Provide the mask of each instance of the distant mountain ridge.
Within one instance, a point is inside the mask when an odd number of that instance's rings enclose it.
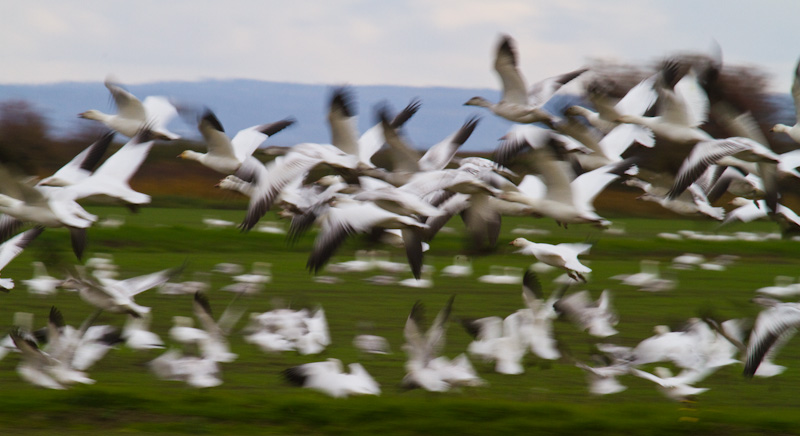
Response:
[[[142,99],[149,95],[162,95],[174,98],[178,101],[204,105],[213,110],[229,135],[249,126],[280,120],[292,116],[298,123],[269,139],[269,145],[288,146],[302,142],[330,142],[326,116],[328,102],[334,85],[285,83],[242,79],[228,80],[209,80],[194,82],[159,82],[125,86],[130,92]],[[398,111],[414,98],[422,99],[421,109],[405,126],[406,135],[416,148],[425,149],[441,140],[459,128],[470,116],[479,115],[482,121],[462,149],[466,151],[487,151],[495,148],[499,137],[505,134],[511,124],[479,108],[462,105],[471,97],[481,95],[491,99],[499,98],[498,90],[436,87],[380,86],[354,86],[359,115],[359,130],[364,131],[375,123],[374,106],[381,102],[387,102]],[[31,85],[0,85],[0,101],[23,100],[30,102],[48,121],[53,135],[67,135],[93,121],[78,119],[77,114],[89,109],[96,109],[112,114],[115,110],[108,92],[102,82],[62,82],[53,84]],[[180,118],[170,124],[170,128],[183,136],[197,137],[197,129]]]
[[[183,102],[207,106],[213,110],[229,134],[250,126],[279,120],[290,116],[297,119],[297,123],[267,141],[269,145],[289,146],[302,142],[330,142],[326,116],[327,106],[334,85],[287,83],[242,79],[188,82],[167,81],[124,86],[140,99],[150,95],[164,95]],[[362,132],[376,123],[374,107],[383,101],[398,111],[416,97],[422,100],[421,110],[405,126],[406,137],[419,149],[426,149],[454,132],[472,115],[481,116],[480,123],[468,141],[461,147],[463,151],[490,151],[496,148],[499,138],[506,133],[511,124],[485,110],[462,104],[472,97],[480,94],[493,102],[499,99],[500,91],[491,89],[375,85],[353,86],[359,113],[359,128]],[[89,109],[98,109],[112,114],[115,110],[108,92],[102,82],[66,82],[36,85],[0,85],[0,101],[23,100],[30,102],[47,120],[54,135],[67,135],[92,121],[77,118],[77,114]],[[794,124],[794,106],[789,94],[774,94],[768,97],[778,110],[771,115],[769,123],[782,122]],[[190,138],[200,137],[192,121],[177,119],[169,127],[177,133]],[[561,107],[578,102],[570,100],[556,104]]]

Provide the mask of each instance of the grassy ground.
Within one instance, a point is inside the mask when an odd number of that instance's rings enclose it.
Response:
[[[604,289],[611,289],[620,318],[620,334],[605,341],[630,346],[651,335],[654,324],[678,326],[686,319],[712,309],[719,317],[754,317],[758,310],[749,300],[755,289],[772,284],[775,275],[798,275],[800,242],[777,240],[761,242],[721,242],[669,241],[655,237],[660,232],[682,230],[713,231],[714,223],[684,220],[614,219],[615,225],[626,230],[624,235],[609,235],[581,225],[564,230],[544,220],[506,219],[497,252],[474,257],[475,276],[451,280],[434,274],[435,287],[427,289],[367,285],[362,279],[376,273],[341,275],[343,284],[315,284],[304,267],[313,234],[288,247],[282,236],[253,232],[243,235],[235,229],[205,229],[200,219],[205,216],[238,221],[243,211],[145,208],[138,214],[125,216],[127,223],[119,229],[91,228],[88,253],[111,252],[126,277],[188,263],[181,279],[186,280],[220,262],[271,262],[274,279],[265,292],[249,299],[250,312],[270,311],[276,298],[297,307],[323,305],[334,342],[322,355],[264,354],[234,333],[231,346],[240,358],[222,366],[224,385],[199,391],[175,382],[158,381],[145,367],[159,352],[136,352],[126,349],[114,350],[89,372],[98,383],[62,391],[41,390],[22,382],[14,371],[19,357],[10,355],[0,362],[0,434],[109,434],[118,432],[156,434],[394,434],[499,434],[503,432],[538,432],[544,434],[705,434],[728,435],[800,433],[796,388],[800,385],[800,347],[796,341],[785,346],[776,362],[790,367],[783,375],[770,379],[743,379],[740,366],[726,367],[698,385],[711,388],[693,403],[675,403],[661,396],[650,382],[631,377],[622,379],[629,389],[613,396],[593,397],[587,391],[583,372],[573,365],[574,360],[587,360],[598,340],[561,321],[555,327],[565,358],[554,363],[527,356],[525,374],[517,376],[493,374],[491,364],[472,362],[489,385],[440,394],[400,389],[403,374],[402,327],[414,301],[423,300],[431,317],[455,293],[454,318],[506,315],[523,306],[518,286],[480,284],[475,277],[488,273],[490,265],[528,266],[533,259],[516,254],[507,243],[518,225],[549,230],[549,235],[528,237],[541,242],[594,241],[588,260],[594,272],[586,288],[596,296]],[[31,260],[46,259],[52,275],[62,275],[58,265],[72,263],[67,232],[50,229],[1,274],[17,279],[18,289],[0,297],[0,332],[9,329],[14,311],[34,312],[36,326],[44,325],[50,306],[60,307],[68,323],[78,325],[91,310],[74,294],[64,292],[45,299],[29,295],[20,281],[32,275]],[[287,367],[330,357],[361,362],[382,386],[381,397],[331,399],[319,393],[288,386],[279,374]],[[725,272],[699,270],[670,272],[680,282],[676,290],[662,293],[642,293],[611,280],[612,275],[637,272],[641,258],[668,261],[687,251],[706,255],[733,254],[741,257]],[[136,298],[139,303],[153,307],[153,329],[166,339],[173,315],[191,315],[191,296],[165,296],[149,290]],[[349,343],[366,322],[390,341],[394,353],[381,357],[359,355]],[[456,234],[440,234],[425,259],[439,270],[467,248],[455,222]],[[449,331],[445,354],[452,357],[464,351],[471,338],[454,322]],[[775,230],[769,222],[723,228],[722,232]],[[232,296],[226,292],[210,292],[213,309],[220,313]],[[349,260],[363,241],[347,242],[333,261]],[[122,325],[124,318],[107,313],[97,322]],[[212,274],[213,290],[231,282],[225,275]],[[556,272],[540,275],[546,291],[552,290]],[[119,209],[93,208],[99,215],[117,214]]]

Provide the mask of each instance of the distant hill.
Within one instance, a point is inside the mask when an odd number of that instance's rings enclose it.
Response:
[[[196,82],[163,82],[125,86],[129,91],[141,98],[151,95],[165,95],[181,101],[205,105],[213,110],[229,133],[234,133],[243,128],[292,116],[298,120],[297,124],[268,140],[271,145],[287,146],[302,142],[330,142],[326,118],[327,105],[333,86],[285,83],[251,80],[208,80]],[[493,149],[510,124],[479,108],[462,105],[471,97],[481,95],[491,99],[498,99],[498,90],[436,87],[372,86],[353,86],[359,109],[359,128],[363,131],[375,123],[374,106],[385,100],[397,111],[414,98],[420,98],[422,102],[421,110],[406,126],[407,135],[417,148],[425,149],[443,139],[461,126],[468,117],[478,114],[483,118],[472,136],[463,147],[463,151],[484,151]],[[0,101],[27,100],[47,119],[54,135],[67,135],[92,121],[77,119],[77,114],[91,108],[113,113],[113,104],[102,82],[64,82],[44,85],[0,85]],[[169,127],[183,136],[196,137],[197,132],[194,126],[177,119]]]

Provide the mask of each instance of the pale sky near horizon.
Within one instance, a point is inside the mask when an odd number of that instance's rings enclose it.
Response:
[[[50,83],[64,81],[100,81],[110,75],[120,82],[132,84],[158,81],[244,78],[298,83],[368,85],[373,84],[500,88],[492,69],[493,50],[501,33],[511,34],[517,41],[522,72],[530,82],[581,67],[591,59],[608,59],[642,66],[678,52],[707,52],[715,41],[720,43],[725,64],[755,66],[769,74],[772,91],[788,92],[800,51],[799,1],[692,0],[572,0],[550,1],[528,0],[383,0],[314,0],[276,1],[238,0],[215,1],[203,0],[71,1],[45,0],[25,2],[5,2],[0,9],[0,56],[4,68],[0,69],[0,84]]]

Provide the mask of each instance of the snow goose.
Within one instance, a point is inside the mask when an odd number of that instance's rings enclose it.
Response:
[[[310,270],[316,273],[322,268],[347,237],[356,233],[364,233],[376,228],[400,229],[403,233],[403,238],[406,248],[406,252],[414,277],[419,279],[422,268],[422,248],[419,230],[428,226],[410,217],[393,213],[379,207],[370,202],[365,202],[339,197],[322,218],[321,229],[315,241],[313,250],[308,259],[307,266]]]
[[[641,116],[650,109],[657,99],[658,95],[654,87],[658,78],[658,73],[641,81],[633,87],[618,101],[609,96],[609,83],[603,83],[599,80],[591,81],[587,87],[587,96],[597,112],[592,111],[582,106],[571,106],[565,111],[565,115],[581,115],[593,126],[606,134],[619,125],[617,121],[621,115],[628,114]]]
[[[700,380],[693,373],[681,373],[674,377],[668,368],[662,367],[655,367],[656,375],[636,368],[630,370],[631,374],[635,375],[641,378],[652,381],[658,385],[660,391],[669,398],[678,401],[683,401],[707,391],[709,388],[697,388],[692,385]]]
[[[406,342],[402,347],[409,357],[405,364],[406,374],[403,380],[403,385],[410,388],[419,387],[429,391],[440,392],[448,390],[450,385],[435,368],[430,367],[431,361],[436,358],[444,347],[447,324],[452,309],[453,295],[431,324],[427,331],[423,333],[421,324],[423,316],[424,306],[419,301],[414,304],[404,327],[404,337]]]
[[[283,372],[284,377],[291,383],[306,388],[317,390],[335,398],[341,398],[350,395],[380,395],[381,391],[378,384],[364,368],[360,363],[352,363],[348,365],[349,373],[344,372],[341,361],[332,357],[325,361],[308,363],[290,368]]]
[[[583,330],[586,330],[593,336],[604,338],[619,333],[613,326],[618,323],[618,317],[611,305],[611,300],[610,291],[604,290],[596,303],[591,300],[589,292],[584,290],[579,292],[574,293],[560,299],[555,304],[555,309],[565,315]]]
[[[240,294],[236,295],[218,320],[214,319],[209,301],[205,294],[198,292],[194,294],[193,307],[193,312],[196,318],[200,321],[203,331],[207,334],[204,338],[200,337],[198,344],[202,357],[209,359],[216,362],[233,362],[238,356],[230,351],[230,349],[227,337],[244,312],[244,308],[236,305],[235,304]]]
[[[132,189],[129,183],[146,159],[154,143],[151,130],[144,129],[140,131],[130,140],[98,167],[90,176],[83,179],[79,182],[64,188],[71,198],[80,199],[92,196],[105,196],[117,199],[134,206],[150,203],[150,196]]]
[[[55,293],[62,280],[48,275],[47,270],[43,262],[39,261],[33,261],[34,274],[32,278],[22,281],[28,288],[29,293],[37,295],[51,295]]]
[[[199,153],[192,150],[185,150],[178,157],[185,159],[194,160],[213,170],[226,175],[234,174],[262,143],[275,134],[294,123],[293,119],[287,119],[272,123],[253,126],[239,131],[233,138],[229,138],[225,133],[224,129],[218,119],[212,111],[206,109],[198,124],[198,128],[202,135],[207,146],[207,153]]]
[[[38,226],[17,235],[0,245],[0,272],[27,247],[30,243],[44,231],[44,228]],[[0,291],[7,291],[14,288],[14,283],[12,279],[6,278],[0,278]]]
[[[700,129],[701,125],[706,122],[708,117],[709,103],[708,97],[700,85],[695,70],[690,69],[681,76],[681,66],[676,62],[671,60],[664,63],[658,83],[657,90],[659,97],[659,106],[658,115],[654,117],[649,117],[631,114],[622,114],[616,121],[623,123],[629,123],[638,124],[651,129],[657,138],[663,138],[681,144],[692,145],[698,142],[712,139],[708,133]]]
[[[108,132],[95,142],[85,149],[53,174],[41,180],[38,184],[45,186],[68,186],[77,183],[90,176],[105,153],[111,144],[115,134],[114,132]]]
[[[541,81],[528,90],[524,79],[518,68],[516,51],[513,39],[504,34],[496,50],[494,68],[502,83],[502,97],[498,103],[492,103],[482,97],[474,97],[464,104],[469,105],[487,108],[497,115],[510,121],[525,124],[544,121],[549,122],[553,116],[541,107],[553,94],[562,85],[582,74],[587,69],[581,69]]]
[[[164,348],[163,340],[156,334],[149,330],[150,319],[150,315],[148,314],[141,317],[136,317],[129,315],[123,328],[121,336],[124,341],[126,346],[135,350],[143,350],[160,348]]]
[[[698,142],[683,162],[675,178],[675,182],[667,195],[667,199],[675,199],[690,185],[703,175],[712,164],[727,165],[735,165],[741,160],[763,164],[777,165],[781,158],[765,146],[748,138],[740,137],[733,137],[723,139],[711,139]]]
[[[608,226],[610,222],[602,218],[595,212],[592,204],[597,196],[612,182],[618,179],[623,168],[629,166],[629,162],[610,164],[575,177],[569,163],[556,158],[555,153],[549,148],[535,150],[537,157],[537,168],[543,178],[539,179],[532,175],[526,175],[521,183],[514,189],[505,190],[497,196],[504,200],[522,203],[532,208],[531,214],[549,217],[565,226],[571,223],[588,223],[600,226]]]
[[[556,290],[545,300],[543,296],[541,284],[535,272],[529,269],[522,277],[522,295],[526,308],[517,311],[518,321],[516,328],[520,331],[519,335],[531,352],[543,359],[554,360],[561,357],[554,335],[552,322],[559,316],[554,306],[568,288],[568,286],[563,286]]]
[[[246,216],[241,225],[243,230],[250,230],[270,208],[284,188],[297,180],[302,180],[313,168],[323,164],[342,170],[354,170],[358,165],[358,156],[346,154],[338,148],[330,144],[301,143],[293,146],[290,152],[266,165],[265,176],[257,176],[255,183],[255,190],[251,196]]]
[[[771,129],[772,132],[786,133],[794,142],[800,143],[800,109],[797,109],[797,120],[795,124],[791,126],[779,123],[774,125]],[[800,62],[798,62],[794,72],[794,78],[792,83],[791,92],[795,108],[800,108]]]
[[[130,138],[134,137],[143,126],[149,125],[156,139],[172,140],[180,137],[166,129],[168,122],[177,115],[177,110],[166,98],[158,96],[149,96],[142,102],[132,94],[106,78],[105,85],[110,92],[118,109],[118,114],[106,114],[97,110],[90,110],[80,113],[79,117],[101,122],[109,128]]]
[[[623,365],[617,365],[593,367],[587,365],[581,362],[576,362],[576,366],[580,368],[586,372],[587,380],[589,383],[589,392],[595,395],[609,395],[623,391],[628,388],[621,384],[617,379],[618,376],[629,373],[630,369]]]
[[[566,270],[573,279],[580,279],[584,281],[582,274],[591,272],[591,269],[580,263],[578,259],[578,255],[587,253],[591,247],[591,244],[569,243],[563,243],[556,245],[532,242],[524,238],[516,238],[508,244],[519,248],[518,253],[535,256],[538,260],[552,266]]]
[[[67,227],[70,232],[73,250],[80,260],[86,243],[86,229],[96,221],[97,217],[87,211],[76,202],[74,196],[67,193],[66,188],[59,187],[33,186],[21,178],[13,176],[6,168],[0,168],[0,178],[2,189],[0,196],[0,213],[6,214],[0,220],[0,234],[6,239],[25,223],[32,223],[38,226],[47,227]]]
[[[142,316],[150,312],[150,308],[137,304],[133,298],[140,293],[164,283],[177,273],[181,271],[183,267],[164,270],[123,280],[105,279],[96,279],[87,276],[80,271],[78,277],[70,276],[62,282],[61,288],[77,290],[82,299],[93,306],[114,313],[128,313],[134,316]]]
[[[765,307],[757,317],[747,345],[744,375],[750,377],[755,374],[764,358],[777,343],[785,342],[786,338],[779,340],[784,335],[793,336],[800,323],[800,303],[785,303],[771,298],[757,297],[752,300]]]
[[[441,275],[449,277],[468,277],[472,275],[473,271],[472,264],[468,256],[462,255],[454,256],[452,264],[444,267],[441,272]]]
[[[181,351],[174,349],[170,349],[148,363],[150,370],[160,379],[174,381],[182,381],[195,388],[206,388],[219,386],[222,382],[219,366],[216,362],[210,359],[201,357],[183,355]]]
[[[381,336],[369,334],[361,334],[354,337],[352,343],[355,348],[362,352],[370,354],[391,354],[391,348],[387,339]]]
[[[779,298],[794,296],[800,294],[800,284],[796,283],[794,278],[790,276],[779,275],[774,278],[774,285],[760,288],[755,291],[756,293],[766,295],[770,297]]]

